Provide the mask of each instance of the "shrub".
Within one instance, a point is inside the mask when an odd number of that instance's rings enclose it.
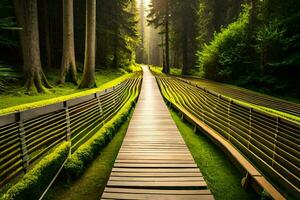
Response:
[[[234,73],[238,70],[243,59],[243,53],[247,45],[247,29],[249,22],[249,16],[250,8],[249,6],[245,6],[243,11],[237,21],[231,24],[226,28],[222,28],[221,33],[215,33],[214,38],[209,45],[205,45],[202,51],[198,53],[198,57],[201,69],[205,77],[211,79],[222,81],[226,81],[232,77]]]
[[[20,181],[10,188],[2,198],[6,200],[23,200],[25,196],[27,200],[34,200],[39,199],[43,192],[51,181],[69,154],[70,144],[69,142],[65,142],[62,144],[51,153],[44,158],[31,170],[26,174],[24,176]]]
[[[66,180],[69,181],[75,180],[81,176],[84,172],[89,163],[96,157],[99,155],[104,146],[110,142],[114,135],[128,117],[130,113],[133,106],[133,102],[129,101],[119,112],[118,114],[109,121],[91,138],[87,142],[77,149],[77,151],[73,154],[71,156],[64,167],[63,173],[66,177]]]

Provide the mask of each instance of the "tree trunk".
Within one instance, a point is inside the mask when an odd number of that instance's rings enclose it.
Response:
[[[50,21],[49,10],[48,12],[49,7],[48,0],[44,0],[43,3],[44,18],[45,28],[46,46],[46,57],[47,69],[50,69],[52,66],[52,51],[51,38]]]
[[[169,56],[169,4],[168,0],[167,1],[166,9],[165,24],[165,58],[166,56],[165,61],[165,67],[163,68],[163,72],[167,74],[171,73],[170,72],[170,65],[169,61],[170,63]]]
[[[14,1],[17,12],[18,24],[19,22],[23,29],[21,32],[21,39],[23,54],[24,69],[25,77],[26,81],[25,86],[28,91],[44,93],[49,91],[45,88],[51,88],[44,74],[41,66],[40,51],[39,42],[38,19],[37,4],[37,0],[25,0],[19,1]]]
[[[119,67],[118,66],[118,45],[119,47],[118,42],[117,33],[115,33],[116,35],[114,47],[113,53],[114,51],[113,55],[114,53],[113,60],[112,66],[115,68]]]
[[[22,28],[23,28],[24,24],[24,18],[23,20],[24,13],[24,9],[22,7],[23,3],[18,0],[15,0],[13,1],[15,14],[18,26]],[[25,41],[25,33],[24,35],[22,31],[20,31],[19,34],[21,46],[22,50],[21,51],[23,59],[23,63],[25,58],[24,52],[25,53],[24,45]],[[24,64],[23,66],[23,70],[25,73]]]
[[[70,81],[76,85],[77,85],[77,72],[75,59],[74,38],[74,27],[73,4],[73,0],[63,0],[63,53],[61,67],[60,78],[59,82],[60,84],[64,84],[67,76],[69,75],[70,79]]]
[[[117,68],[119,63],[118,64],[119,58],[118,58],[119,42],[119,28],[117,23],[115,23],[114,26],[114,35],[113,39],[114,37],[113,48],[113,57],[112,66],[113,68]],[[117,19],[116,12],[117,14],[118,10],[116,6],[116,4],[113,10],[113,13],[116,15],[112,16],[116,19]]]
[[[183,33],[182,38],[182,55],[183,60],[182,63],[183,61],[182,74],[184,75],[188,75],[189,71],[189,67],[188,52],[188,38],[187,33],[188,29],[187,29],[185,20],[183,20],[183,25],[184,29],[182,35]]]
[[[84,71],[82,80],[80,85],[79,88],[89,88],[96,87],[95,76],[95,52],[96,32],[96,0],[86,0],[86,31],[85,58]]]

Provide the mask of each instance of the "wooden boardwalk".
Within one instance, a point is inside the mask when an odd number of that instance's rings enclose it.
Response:
[[[110,178],[101,199],[196,199],[203,200],[214,199],[211,193],[208,189],[205,181],[202,176],[176,126],[170,115],[161,95],[155,79],[150,72],[148,68],[143,66],[144,76],[141,94],[136,108],[125,138],[111,173]]]

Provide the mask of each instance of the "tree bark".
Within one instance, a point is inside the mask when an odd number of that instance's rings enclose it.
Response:
[[[166,9],[165,24],[165,58],[166,56],[165,61],[165,66],[163,68],[163,72],[167,74],[171,73],[170,72],[170,65],[169,61],[170,63],[169,52],[169,4],[168,0],[167,1]]]
[[[14,1],[17,12],[16,14],[18,19],[17,21],[23,29],[21,32],[21,40],[23,53],[23,57],[25,78],[26,81],[25,84],[27,91],[32,91],[42,93],[48,92],[47,88],[51,88],[51,87],[46,78],[43,72],[41,65],[40,51],[39,42],[38,15],[37,6],[37,0],[25,0],[19,1]]]
[[[13,2],[14,6],[14,10],[18,26],[22,28],[23,28],[24,24],[24,18],[23,20],[24,13],[24,9],[22,7],[23,3],[18,0],[14,0]],[[23,59],[23,63],[25,58],[24,52],[25,53],[24,45],[25,41],[25,35],[21,33],[23,32],[21,30],[19,33],[20,42],[22,50],[21,51]],[[23,70],[25,73],[24,64],[23,66]]]
[[[86,0],[86,31],[85,58],[84,71],[82,80],[80,85],[79,88],[89,88],[96,87],[95,76],[95,52],[96,32],[96,0]]]
[[[50,21],[49,10],[48,12],[49,7],[48,0],[44,0],[43,3],[44,18],[45,28],[46,46],[46,57],[47,69],[50,69],[52,66],[52,51],[51,38]]]
[[[77,85],[77,73],[75,57],[74,38],[74,25],[73,4],[73,0],[63,0],[63,51],[61,67],[60,78],[59,82],[60,84],[64,84],[66,80],[66,76],[68,76],[69,74],[70,81],[76,85]]]
[[[188,28],[186,27],[187,23],[187,21],[186,23],[184,18],[183,21],[183,27],[184,27],[182,35],[182,55],[183,61],[182,74],[184,75],[188,75],[189,71],[188,48],[188,38],[187,34]]]
[[[116,34],[114,48],[113,53],[114,51],[113,55],[114,53],[112,65],[115,69],[116,68],[118,67],[118,45],[119,47],[118,42],[117,33],[114,34]]]

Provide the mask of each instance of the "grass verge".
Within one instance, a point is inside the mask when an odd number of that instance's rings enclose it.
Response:
[[[162,67],[154,66],[149,66],[151,71],[155,73],[156,74],[163,76],[168,76],[162,72],[163,67],[162,69]],[[181,75],[181,69],[174,68],[170,68],[170,75],[177,75],[177,76]]]
[[[13,112],[18,111],[44,106],[76,98],[98,92],[116,85],[134,75],[130,73],[123,71],[123,72],[117,69],[111,70],[113,69],[107,69],[97,73],[96,79],[98,88],[90,89],[79,89],[75,86],[67,83],[66,85],[53,88],[50,94],[40,94],[33,96],[25,95],[21,93],[13,92],[12,94],[2,95],[0,97],[0,115],[2,115]],[[137,67],[128,69],[132,72],[138,71]]]
[[[193,156],[196,163],[200,169],[206,181],[216,200],[227,200],[238,199],[249,200],[260,199],[255,192],[251,190],[247,191],[244,190],[241,185],[242,174],[239,173],[235,167],[229,160],[225,154],[211,141],[208,137],[201,133],[199,134],[195,134],[191,125],[186,123],[182,122],[180,118],[174,111],[170,110],[171,115],[176,124],[188,147]]]
[[[95,160],[91,163],[84,173],[77,181],[69,183],[63,182],[57,182],[49,192],[45,198],[47,200],[80,200],[85,199],[94,200],[98,200],[103,192],[118,153],[127,130],[130,120],[128,119],[120,128],[110,143],[101,151],[101,155],[98,155]],[[131,117],[132,111],[130,115]]]
[[[105,123],[105,125],[93,136],[85,143],[76,150],[74,154],[71,155],[64,167],[63,173],[66,180],[71,181],[77,180],[84,172],[88,166],[101,152],[101,151],[112,139],[121,126],[127,119],[133,107],[135,97],[126,103],[126,104],[112,119]]]

